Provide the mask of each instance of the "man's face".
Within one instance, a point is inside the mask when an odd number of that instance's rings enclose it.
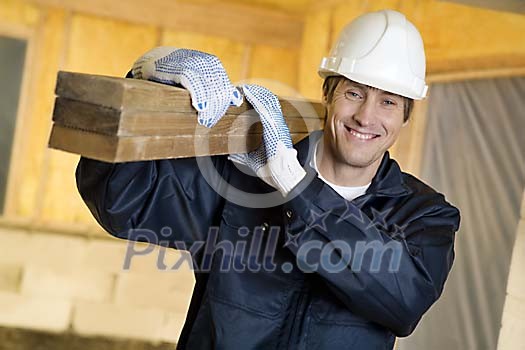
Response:
[[[396,140],[404,123],[404,98],[398,95],[392,94],[385,91],[354,82],[347,79],[342,79],[336,88],[331,102],[329,103],[324,99],[327,109],[327,117],[325,128],[325,150],[330,159],[334,162],[362,168],[367,167],[381,160],[384,153]]]

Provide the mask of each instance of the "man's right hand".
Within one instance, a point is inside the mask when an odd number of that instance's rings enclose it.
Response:
[[[239,90],[232,85],[222,64],[216,56],[195,50],[163,46],[152,49],[139,58],[133,65],[132,72],[134,78],[154,81],[171,85],[180,84],[190,92],[193,107],[198,111],[198,123],[209,128],[214,126],[226,112],[229,106],[234,105],[239,106],[243,103],[243,98]]]
[[[277,189],[284,197],[306,176],[306,172],[302,167],[297,158],[297,152],[293,145],[291,136],[283,115],[280,103],[277,97],[268,89],[258,85],[246,84],[241,86],[244,94],[247,100],[254,108],[260,117],[263,128],[263,142],[259,148],[249,153],[241,154],[232,154],[228,157],[231,161],[248,166],[264,181],[271,186]]]

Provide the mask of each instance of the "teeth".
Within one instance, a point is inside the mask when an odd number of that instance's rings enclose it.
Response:
[[[350,129],[350,133],[355,136],[361,139],[367,140],[371,139],[375,137],[375,135],[369,134],[363,134],[358,132],[353,129]]]

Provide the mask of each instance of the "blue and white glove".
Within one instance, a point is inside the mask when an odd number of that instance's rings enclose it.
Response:
[[[263,143],[258,149],[246,154],[233,154],[229,156],[229,159],[237,163],[245,165],[249,167],[263,180],[271,186],[277,189],[285,197],[300,181],[307,174],[297,159],[297,152],[293,147],[289,130],[286,124],[282,113],[280,104],[276,96],[267,89],[261,86],[248,84],[242,86],[243,93],[259,115],[263,128]]]
[[[241,93],[232,85],[222,64],[216,56],[195,50],[163,46],[152,49],[139,58],[133,65],[132,72],[134,78],[154,81],[171,85],[180,84],[188,90],[191,96],[192,104],[198,112],[198,123],[207,127],[213,127],[226,112],[229,106],[233,105],[240,106],[243,101]]]

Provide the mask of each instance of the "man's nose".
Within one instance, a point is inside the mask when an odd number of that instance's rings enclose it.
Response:
[[[361,105],[359,109],[357,111],[354,116],[354,119],[359,125],[364,127],[372,125],[375,123],[375,113],[374,109],[375,109],[374,103],[370,99],[366,99]]]

